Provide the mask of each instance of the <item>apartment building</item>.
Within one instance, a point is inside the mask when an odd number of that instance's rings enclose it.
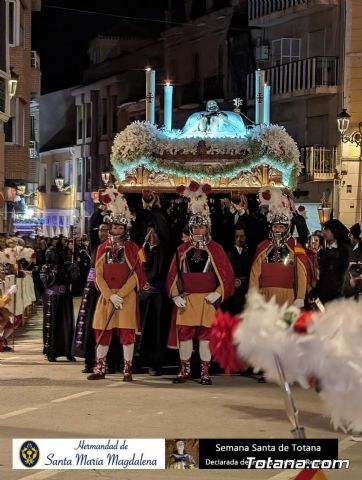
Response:
[[[302,202],[318,202],[325,191],[335,216],[350,225],[361,219],[361,155],[360,150],[349,144],[341,144],[337,123],[337,114],[345,107],[351,115],[351,131],[362,119],[362,96],[360,85],[362,74],[362,3],[358,0],[248,0],[249,26],[260,28],[255,34],[254,50],[256,66],[264,70],[266,80],[271,86],[271,122],[283,125],[298,143],[304,168],[296,194]],[[255,104],[254,72],[249,72],[247,89],[247,100],[251,115]]]
[[[229,110],[233,108],[232,100],[236,97],[245,98],[247,73],[255,66],[250,52],[252,47],[252,37],[251,30],[248,26],[247,7],[247,0],[195,0],[187,2],[181,2],[177,0],[170,0],[168,9],[166,13],[166,28],[163,34],[164,46],[165,76],[174,83],[174,128],[181,128],[192,111],[204,110],[206,102],[212,99],[217,100],[221,108]]]
[[[5,210],[4,229],[12,228],[15,213],[24,214],[24,205],[33,205],[38,174],[39,159],[38,148],[38,126],[37,99],[40,95],[40,61],[37,53],[31,50],[31,19],[32,11],[39,11],[41,7],[41,0],[7,0],[0,3],[1,13],[1,21],[4,25],[0,30],[4,36],[4,42],[0,42],[3,50],[2,57],[6,61],[1,65],[2,92],[6,91],[2,96],[5,107],[5,115],[0,135],[0,178],[3,183],[0,187],[5,188]],[[4,81],[9,81],[12,77],[17,79],[17,86],[15,95],[10,99]],[[23,186],[17,191],[19,185]]]
[[[145,68],[149,65],[156,69],[160,75],[162,63],[162,46],[158,37],[134,25],[123,22],[119,26],[104,34],[100,34],[91,41],[88,50],[90,66],[83,74],[83,84],[73,88],[51,93],[41,97],[41,163],[39,181],[39,211],[44,219],[47,232],[67,232],[69,225],[77,225],[79,233],[87,232],[87,220],[93,212],[94,207],[93,198],[102,184],[101,172],[111,164],[109,159],[114,136],[132,121],[145,119]],[[60,176],[64,177],[64,186],[62,191],[57,190],[55,179]],[[157,108],[157,122],[159,113]]]
[[[4,218],[4,189],[5,167],[5,143],[4,124],[9,120],[10,112],[10,83],[11,79],[9,61],[9,48],[6,17],[7,13],[7,6],[5,0],[0,0],[0,230],[3,230]]]
[[[79,204],[82,181],[81,176],[82,172],[79,166],[81,154],[81,148],[76,146],[76,110],[71,88],[67,88],[40,96],[40,161],[38,183],[38,197],[37,214],[43,225],[43,232],[49,236],[61,234],[68,236],[71,226],[79,226]],[[56,182],[60,177],[64,178],[62,188],[58,189]]]
[[[159,75],[162,64],[162,45],[158,37],[132,24],[122,23],[119,27],[115,27],[109,34],[97,36],[90,44],[88,52],[92,65],[85,71],[83,84],[73,89],[72,93],[76,107],[76,145],[80,147],[84,161],[83,169],[87,178],[86,192],[96,191],[101,186],[101,173],[110,163],[109,158],[115,134],[122,130],[132,121],[145,119],[145,67],[151,66],[157,70]]]

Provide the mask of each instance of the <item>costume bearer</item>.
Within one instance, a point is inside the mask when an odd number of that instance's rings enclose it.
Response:
[[[105,221],[110,224],[109,238],[98,247],[96,258],[96,283],[101,293],[98,300],[93,320],[93,325],[97,345],[96,350],[96,365],[93,372],[87,379],[94,380],[104,378],[106,369],[106,357],[112,337],[112,330],[117,329],[123,349],[124,362],[123,381],[132,381],[132,363],[135,339],[135,334],[139,332],[137,292],[145,283],[143,271],[138,260],[138,246],[129,240],[128,230],[130,229],[132,217],[125,199],[122,194],[118,192],[116,188],[112,187],[107,189],[102,197],[102,203],[106,204],[109,209],[109,214],[105,216]],[[107,322],[114,309],[115,309],[108,326]]]
[[[282,194],[281,190],[275,187],[263,187],[259,193],[260,208],[267,211],[267,217],[270,227],[269,239],[263,241],[258,245],[252,266],[249,283],[249,289],[253,288],[259,290],[268,301],[274,296],[278,304],[283,305],[286,301],[289,305],[294,304],[302,308],[304,304],[307,286],[308,270],[308,259],[304,249],[290,234],[290,228],[292,213],[288,197]]]
[[[209,185],[200,186],[197,182],[192,182],[188,188],[183,187],[177,191],[188,197],[191,214],[189,219],[190,235],[191,240],[183,244],[178,248],[171,265],[167,281],[167,289],[175,304],[174,308],[172,324],[169,336],[169,347],[179,347],[181,366],[180,372],[173,383],[184,383],[190,376],[190,361],[193,349],[193,339],[199,339],[199,351],[201,362],[201,385],[208,385],[212,384],[209,374],[209,367],[211,356],[209,345],[211,326],[215,315],[217,303],[226,299],[234,293],[234,273],[229,260],[221,246],[217,243],[211,240],[210,233],[211,222],[206,193],[210,191]]]

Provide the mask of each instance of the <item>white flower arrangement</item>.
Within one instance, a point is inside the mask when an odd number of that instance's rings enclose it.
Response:
[[[253,128],[249,133],[250,139],[254,140],[262,150],[264,155],[267,155],[276,158],[289,158],[294,160],[298,173],[302,170],[302,166],[299,161],[299,151],[296,143],[283,126],[273,124],[267,127],[262,127],[258,126]]]
[[[195,155],[195,161],[198,162],[198,146],[201,138],[180,138],[180,130],[174,130],[169,134],[148,122],[135,121],[123,131],[116,135],[112,149],[111,161],[115,168],[116,174],[122,177],[126,171],[142,165],[151,170],[169,174],[180,174],[196,178],[206,177],[201,162],[198,166],[178,163],[177,155]],[[234,157],[229,164],[215,159],[215,165],[208,169],[208,178],[235,175],[261,164],[266,163],[282,172],[290,188],[294,184],[297,176],[301,171],[302,167],[299,158],[299,151],[295,142],[282,126],[272,125],[268,126],[257,126],[250,130],[245,138],[204,138],[207,154],[211,156],[219,156]],[[162,159],[166,156],[174,156],[175,160]]]
[[[158,132],[156,126],[148,122],[135,121],[128,126],[122,131],[116,135],[112,148],[112,157],[130,158],[138,156],[142,156],[154,151],[158,137]]]

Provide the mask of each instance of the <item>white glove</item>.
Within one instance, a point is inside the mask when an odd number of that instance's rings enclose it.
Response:
[[[122,308],[123,306],[123,298],[116,294],[112,294],[110,298],[110,300],[113,304],[116,309]]]
[[[205,298],[205,300],[208,302],[206,303],[214,304],[220,297],[221,299],[221,294],[217,292],[210,292]]]
[[[173,298],[173,300],[176,306],[181,309],[186,307],[186,299],[181,296],[177,296]]]
[[[305,308],[304,307],[304,299],[296,299],[293,303],[293,305],[301,309]]]

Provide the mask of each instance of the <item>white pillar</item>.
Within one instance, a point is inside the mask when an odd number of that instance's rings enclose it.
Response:
[[[167,81],[164,87],[164,126],[166,130],[171,131],[172,129],[172,106],[173,86],[168,82]]]
[[[268,84],[264,84],[264,91],[263,108],[264,114],[263,123],[266,125],[270,125],[270,94],[271,88]]]
[[[146,121],[155,124],[155,70],[150,68],[146,68]]]

